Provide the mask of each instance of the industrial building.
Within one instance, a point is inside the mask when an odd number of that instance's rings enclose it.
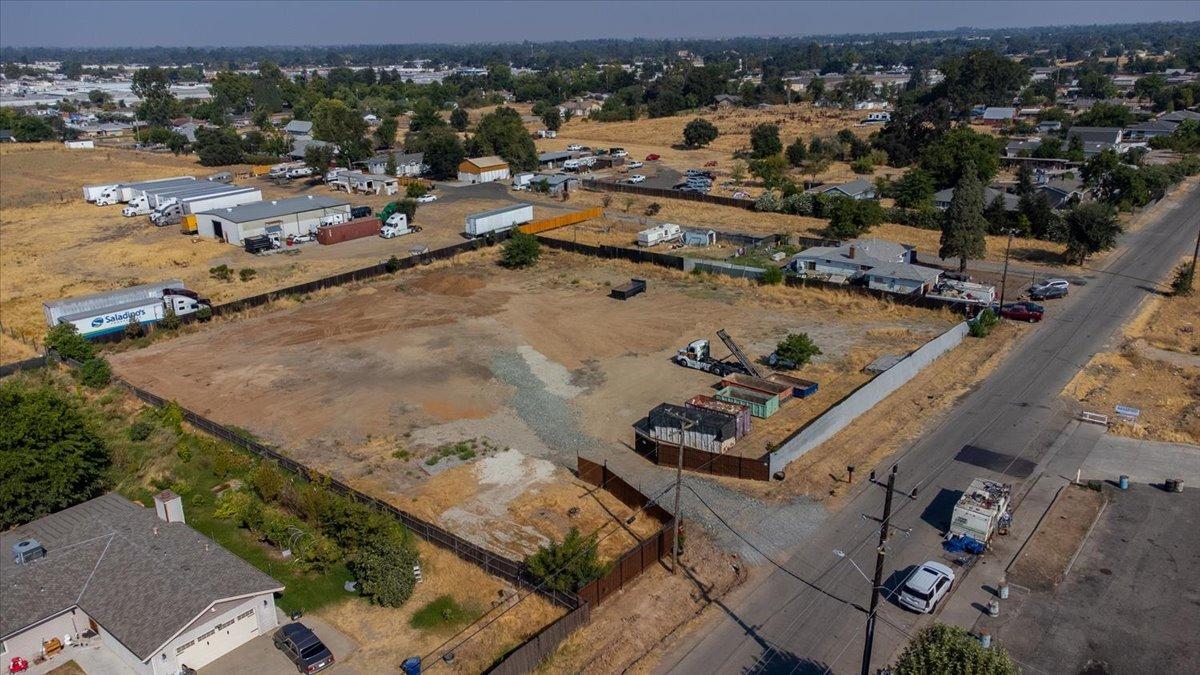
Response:
[[[303,234],[314,234],[324,218],[341,213],[346,220],[350,219],[350,205],[347,201],[319,195],[307,196],[281,200],[265,201],[196,214],[197,233],[201,236],[213,237],[235,245],[241,245],[246,237],[261,235],[266,235],[282,239]]]
[[[509,165],[501,158],[497,156],[487,156],[483,157],[466,159],[458,166],[458,181],[469,183],[483,183],[510,179]]]

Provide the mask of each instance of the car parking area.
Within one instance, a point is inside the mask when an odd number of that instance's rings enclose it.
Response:
[[[253,639],[197,671],[203,675],[241,675],[247,673],[258,675],[284,675],[298,672],[298,668],[273,644],[273,632]],[[338,675],[356,675],[361,672],[352,664],[357,645],[352,639],[340,632],[318,617],[309,615],[298,620],[311,629],[334,655],[336,663],[320,672]],[[291,621],[286,616],[279,612],[280,627]]]

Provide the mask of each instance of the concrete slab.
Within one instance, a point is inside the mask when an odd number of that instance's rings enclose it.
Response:
[[[273,645],[272,633],[257,637],[199,670],[201,675],[240,675],[248,672],[257,675],[289,675],[297,672],[296,666]],[[351,658],[356,648],[354,641],[315,615],[306,615],[299,620],[315,632],[335,656],[335,665],[321,672],[333,675],[358,675],[359,672],[351,662]],[[280,626],[291,621],[279,612]]]
[[[1081,478],[1116,481],[1120,475],[1128,475],[1132,483],[1159,484],[1169,477],[1183,480],[1185,485],[1200,486],[1200,447],[1192,445],[1147,441],[1104,434],[1096,443],[1081,469]]]

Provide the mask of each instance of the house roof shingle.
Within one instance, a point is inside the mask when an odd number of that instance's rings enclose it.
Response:
[[[0,536],[0,545],[6,553],[16,541],[35,538],[47,549],[46,557],[19,565],[8,555],[0,556],[5,610],[0,616],[0,636],[7,636],[77,605],[137,656],[146,660],[215,602],[283,590],[283,585],[184,524],[161,521],[154,512],[112,492],[26,524]]]

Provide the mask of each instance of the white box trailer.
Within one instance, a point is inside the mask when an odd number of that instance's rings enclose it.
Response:
[[[187,186],[145,190],[130,200],[121,213],[127,217],[141,215],[147,215],[159,208],[189,198],[221,195],[240,190],[246,189],[242,186],[201,180]]]
[[[637,240],[638,245],[644,247],[651,247],[667,241],[670,241],[682,238],[682,229],[679,225],[671,223],[664,223],[639,232]]]
[[[471,215],[466,217],[464,234],[472,239],[489,234],[504,231],[533,220],[533,204],[522,203],[511,206],[499,208]]]
[[[968,536],[982,543],[987,543],[993,535],[1008,510],[1012,486],[1008,484],[975,478],[954,507],[949,531],[950,535]]]
[[[160,227],[179,223],[183,216],[200,212],[243,205],[263,200],[261,190],[257,188],[230,186],[236,189],[213,194],[203,194],[181,197],[160,205],[150,215],[151,222]]]
[[[194,293],[186,289],[179,279],[172,280],[44,303],[44,312],[48,325],[52,326],[64,323],[75,325],[80,334],[89,338],[123,330],[133,318],[142,324],[151,324],[165,317],[167,306],[172,307],[177,315],[181,316],[193,313],[207,304]]]
[[[83,186],[83,195],[86,202],[95,203],[104,192],[114,190],[120,184],[112,183],[107,184],[87,185]]]
[[[126,183],[116,186],[116,201],[127,202],[146,189],[163,188],[174,186],[183,186],[189,183],[194,183],[197,179],[193,176],[177,176],[177,177],[130,183]]]

